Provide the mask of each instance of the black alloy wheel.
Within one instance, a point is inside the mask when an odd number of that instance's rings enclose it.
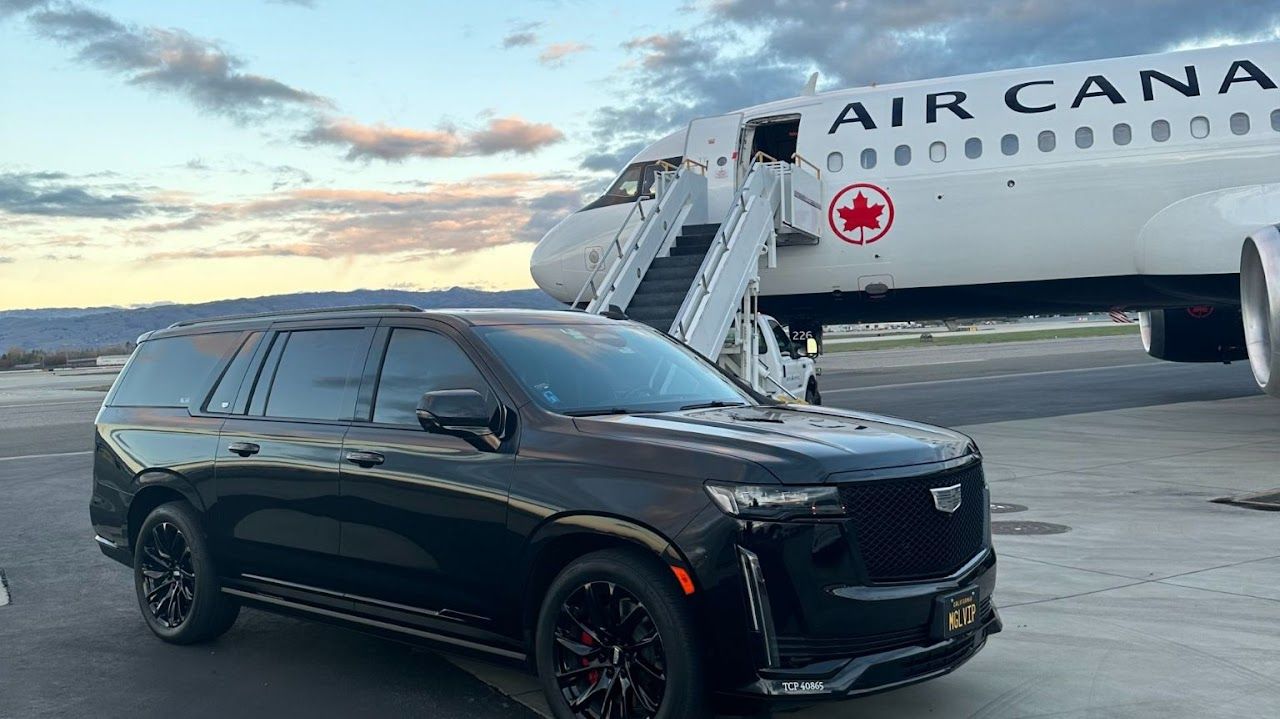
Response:
[[[154,525],[142,540],[141,557],[142,590],[149,610],[153,618],[163,626],[170,629],[177,629],[187,620],[194,602],[196,585],[196,575],[190,546],[184,534],[174,523],[161,522]]]
[[[561,605],[555,627],[555,677],[561,695],[575,715],[590,719],[650,719],[656,715],[666,690],[667,680],[667,662],[660,633],[648,610],[633,594],[611,582],[593,581],[578,587]]]
[[[222,592],[212,555],[200,523],[200,515],[188,502],[174,501],[159,505],[146,516],[134,541],[134,583],[140,610],[147,625],[160,639],[170,643],[187,645],[214,639],[230,629],[238,617],[240,606],[235,598]]]

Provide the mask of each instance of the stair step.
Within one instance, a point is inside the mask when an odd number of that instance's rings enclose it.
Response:
[[[697,275],[700,265],[689,265],[687,266],[665,267],[651,267],[644,277],[642,281],[679,281],[687,288]]]
[[[712,235],[679,235],[675,240],[674,245],[679,246],[696,246],[709,247],[716,238]]]
[[[674,292],[687,293],[692,281],[692,276],[666,279],[656,278],[650,273],[641,282],[636,291],[636,295],[666,292]]]
[[[637,292],[628,305],[628,314],[635,310],[644,308],[678,306],[682,304],[687,294],[687,286],[684,290],[644,293]]]
[[[679,304],[668,304],[666,305],[659,305],[629,308],[627,312],[628,317],[637,321],[648,322],[665,318],[668,327],[679,310]]]
[[[696,224],[684,225],[681,229],[681,236],[713,236],[720,227],[719,223],[712,223],[708,224]]]
[[[710,246],[709,242],[705,244],[691,244],[683,245],[678,243],[671,247],[670,256],[692,256],[705,257],[706,253]]]
[[[650,266],[652,268],[692,267],[696,268],[702,265],[703,256],[694,255],[674,255],[666,257],[659,257],[654,259]]]

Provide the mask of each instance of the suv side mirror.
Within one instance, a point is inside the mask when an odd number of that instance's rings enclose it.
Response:
[[[416,414],[424,429],[430,432],[460,436],[484,436],[494,434],[490,423],[493,413],[483,395],[474,389],[453,389],[427,392],[422,397],[416,409]]]

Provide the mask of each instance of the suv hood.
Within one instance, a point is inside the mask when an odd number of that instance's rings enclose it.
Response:
[[[812,484],[827,481],[829,475],[841,472],[873,470],[948,461],[974,452],[973,440],[955,431],[882,416],[800,405],[716,408],[656,414],[619,415],[576,419],[579,430],[588,434],[606,434],[614,438],[669,445],[748,460],[762,466],[784,484]],[[696,474],[683,467],[681,474]]]

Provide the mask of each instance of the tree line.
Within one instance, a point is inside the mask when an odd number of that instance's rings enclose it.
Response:
[[[0,370],[25,369],[48,369],[85,364],[87,360],[92,360],[104,355],[129,355],[135,346],[133,342],[125,343],[85,349],[50,351],[17,347],[12,347],[0,355]]]

